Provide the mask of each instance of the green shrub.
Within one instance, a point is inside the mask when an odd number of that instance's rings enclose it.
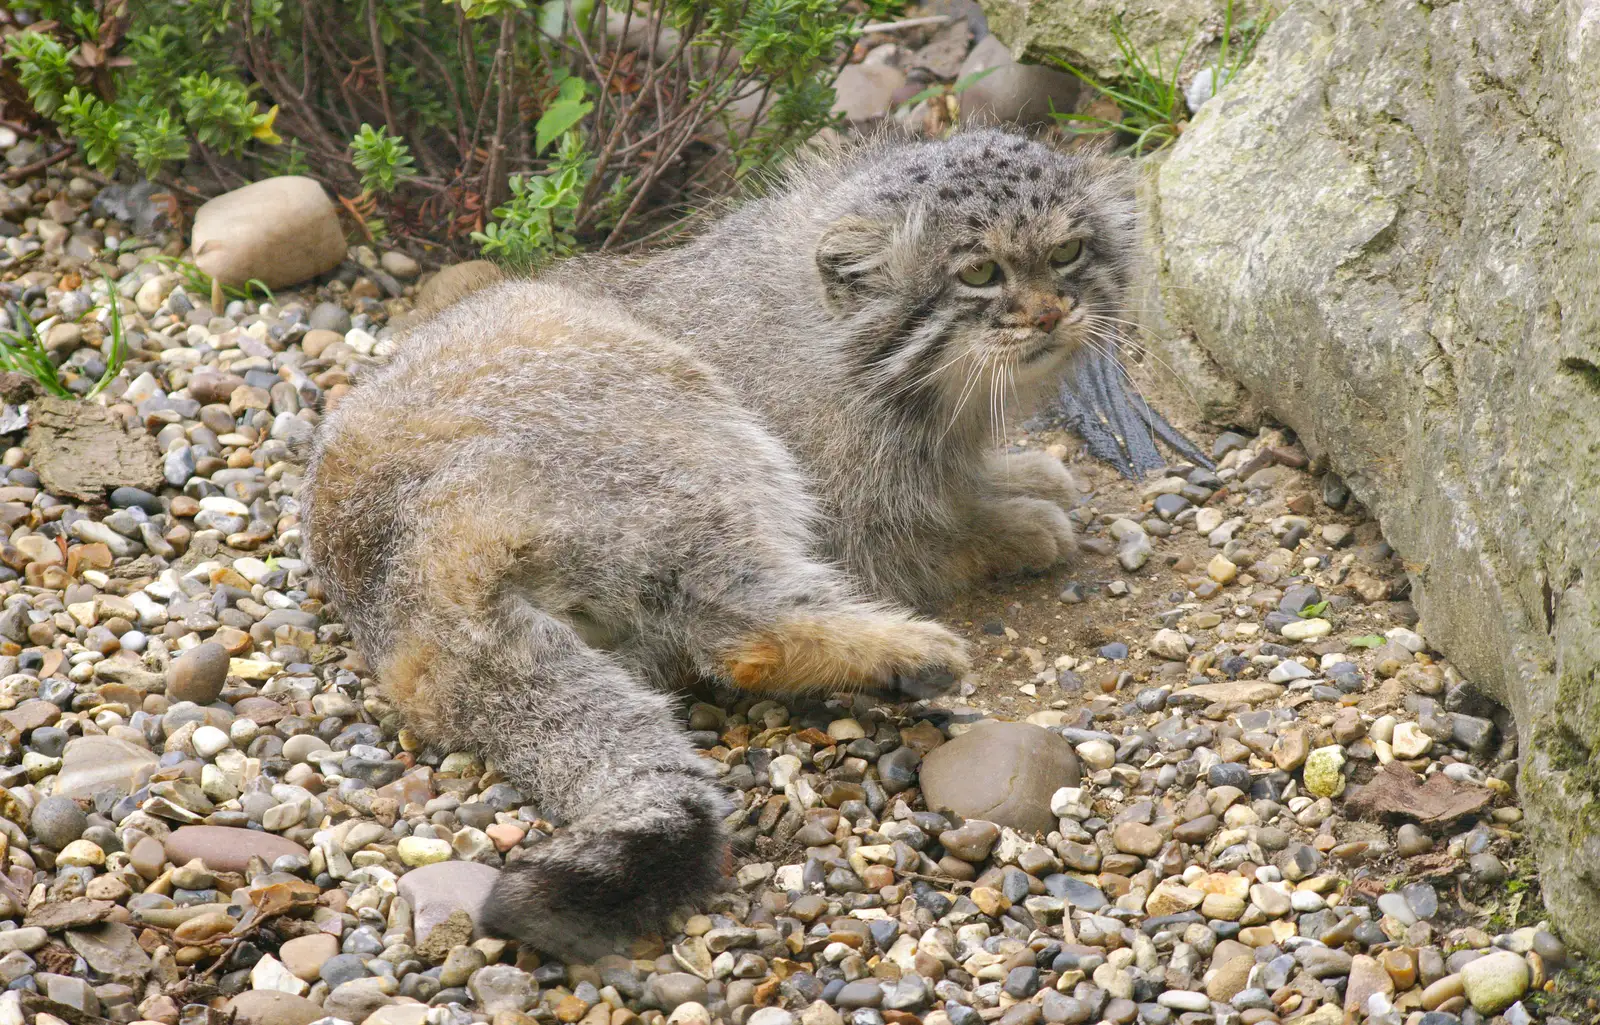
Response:
[[[888,16],[902,4],[879,0],[393,0],[13,0],[0,11],[0,95],[20,93],[102,172],[125,167],[150,177],[169,177],[203,164],[207,180],[228,188],[270,173],[310,173],[345,199],[369,233],[385,225],[423,243],[460,246],[474,241],[495,258],[531,263],[580,248],[613,247],[663,236],[745,176],[769,167],[832,121],[833,81],[862,23]]]
[[[401,181],[415,176],[414,162],[404,142],[388,135],[386,127],[375,130],[368,124],[363,123],[350,145],[354,165],[361,175],[361,184],[364,192],[388,195],[393,192]]]
[[[1178,78],[1191,48],[1187,43],[1169,68],[1160,53],[1140,54],[1119,19],[1114,19],[1111,32],[1121,54],[1123,73],[1118,81],[1104,82],[1068,62],[1057,60],[1059,66],[1117,105],[1122,115],[1116,121],[1088,113],[1056,112],[1053,116],[1071,133],[1081,135],[1112,135],[1124,139],[1126,152],[1135,157],[1160,150],[1176,141],[1187,126],[1190,111]],[[1210,67],[1214,92],[1220,92],[1249,60],[1273,15],[1271,10],[1257,22],[1234,22],[1233,0],[1225,0],[1220,50]],[[1236,47],[1233,42],[1236,31],[1242,37]]]

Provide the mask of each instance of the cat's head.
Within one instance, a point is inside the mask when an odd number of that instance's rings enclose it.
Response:
[[[829,310],[849,327],[851,375],[899,406],[940,419],[989,416],[993,403],[1030,407],[1059,379],[1071,355],[1088,345],[1109,345],[1130,318],[1126,308],[1137,237],[1131,172],[1100,159],[1072,157],[1021,136],[988,130],[962,133],[940,141],[883,143],[865,148],[824,191],[832,201],[820,204],[821,227],[814,260]]]

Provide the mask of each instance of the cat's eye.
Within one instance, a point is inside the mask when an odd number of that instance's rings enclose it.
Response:
[[[966,284],[973,287],[983,287],[994,283],[999,276],[999,270],[995,261],[989,260],[968,265],[958,272],[959,279]]]
[[[1083,252],[1083,240],[1073,240],[1055,247],[1050,254],[1051,263],[1058,267],[1064,267],[1076,261]]]

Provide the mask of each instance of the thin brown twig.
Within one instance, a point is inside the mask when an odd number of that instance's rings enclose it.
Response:
[[[69,146],[52,155],[30,163],[13,168],[0,175],[0,180],[7,181],[13,181],[22,180],[35,173],[67,159],[76,152],[76,147]]]
[[[607,137],[606,143],[596,160],[590,181],[580,199],[575,220],[580,225],[587,223],[594,213],[594,203],[618,147],[624,141],[628,129],[645,105],[636,98],[633,103],[626,105]],[[664,61],[656,60],[648,65],[644,80],[640,85],[638,95],[650,93],[655,82],[660,76],[664,67],[681,72],[685,66],[685,53],[699,30],[699,14],[679,32],[679,39],[672,55]],[[654,55],[656,51],[654,42],[660,35],[665,4],[652,3],[653,17],[646,24]]]
[[[263,48],[259,36],[254,30],[253,13],[249,5],[245,5],[242,16],[244,38],[250,70],[280,105],[287,108],[290,120],[298,123],[300,127],[293,135],[306,143],[323,158],[336,163],[344,157],[343,148],[328,134],[308,102],[306,91],[297,91],[289,82],[287,76]]]
[[[312,69],[313,63],[310,56],[310,46],[309,35],[310,21],[302,15],[301,22],[301,48],[302,70],[302,84],[300,94],[302,99],[310,95],[312,79]]]
[[[942,26],[955,20],[955,15],[934,15],[930,16],[915,17],[892,22],[871,23],[861,26],[860,34],[885,34],[919,27]]]
[[[905,870],[897,870],[895,874],[905,877],[934,883],[954,889],[958,887],[976,887],[976,882],[962,880]]]
[[[382,39],[377,16],[377,0],[367,0],[367,23],[369,39],[374,61],[374,67],[380,102],[386,128],[391,136],[399,135],[392,108],[387,83],[386,51]]]
[[[648,248],[656,242],[693,231],[697,221],[704,216],[698,212],[692,212],[685,217],[677,218],[645,235],[629,240],[614,247],[614,252],[625,253]]]
[[[471,25],[460,6],[457,6],[457,49],[463,66],[468,106],[478,107],[482,99],[479,94],[476,61],[475,42],[473,38]]]
[[[347,132],[353,133],[355,125],[363,121],[357,110],[356,100],[347,85],[345,76],[338,74],[336,69],[350,64],[349,59],[341,60],[333,51],[324,33],[313,32],[312,37],[326,64],[333,73],[332,78],[346,106],[351,120],[341,127]],[[304,15],[309,17],[307,0],[300,0]]]
[[[455,126],[458,153],[464,154],[466,146],[465,125],[465,114],[460,93],[456,86],[453,77],[443,63],[428,45],[424,43],[414,48],[414,52],[419,52],[434,65],[444,83],[452,105],[456,113]]]
[[[488,115],[488,104],[493,92],[486,86],[482,93],[477,106],[472,135],[468,146],[462,155],[464,168],[477,156]],[[498,78],[502,59],[505,55],[504,48],[497,47],[496,53],[491,63],[488,76],[491,81]]]
[[[582,31],[574,31],[573,34],[578,41],[578,46],[592,73],[597,73],[599,69],[594,56]],[[572,0],[564,0],[565,19],[564,24],[575,26],[576,18]],[[603,89],[600,96],[604,97]]]
[[[505,161],[506,131],[510,108],[514,72],[511,48],[515,25],[513,13],[508,10],[502,17],[501,33],[495,61],[501,65],[500,81],[497,85],[497,109],[494,135],[491,141],[481,190],[486,208],[492,210],[501,203],[505,188],[501,173]]]

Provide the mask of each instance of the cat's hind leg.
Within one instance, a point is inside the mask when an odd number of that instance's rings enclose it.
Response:
[[[383,666],[385,681],[415,729],[437,747],[478,750],[545,813],[566,826],[507,863],[484,906],[484,926],[494,934],[523,941],[550,954],[593,958],[611,951],[617,942],[663,926],[673,910],[707,896],[720,885],[727,845],[722,819],[733,809],[706,761],[692,748],[669,697],[649,688],[607,653],[589,648],[568,624],[514,598],[506,598],[475,622],[437,622],[426,637],[406,638]]]
[[[742,575],[737,588],[714,606],[701,608],[696,634],[703,639],[695,654],[703,672],[742,691],[766,694],[814,692],[835,690],[868,692],[894,700],[915,700],[935,696],[951,688],[970,667],[965,642],[944,626],[891,604],[860,599],[836,569],[796,556]]]

